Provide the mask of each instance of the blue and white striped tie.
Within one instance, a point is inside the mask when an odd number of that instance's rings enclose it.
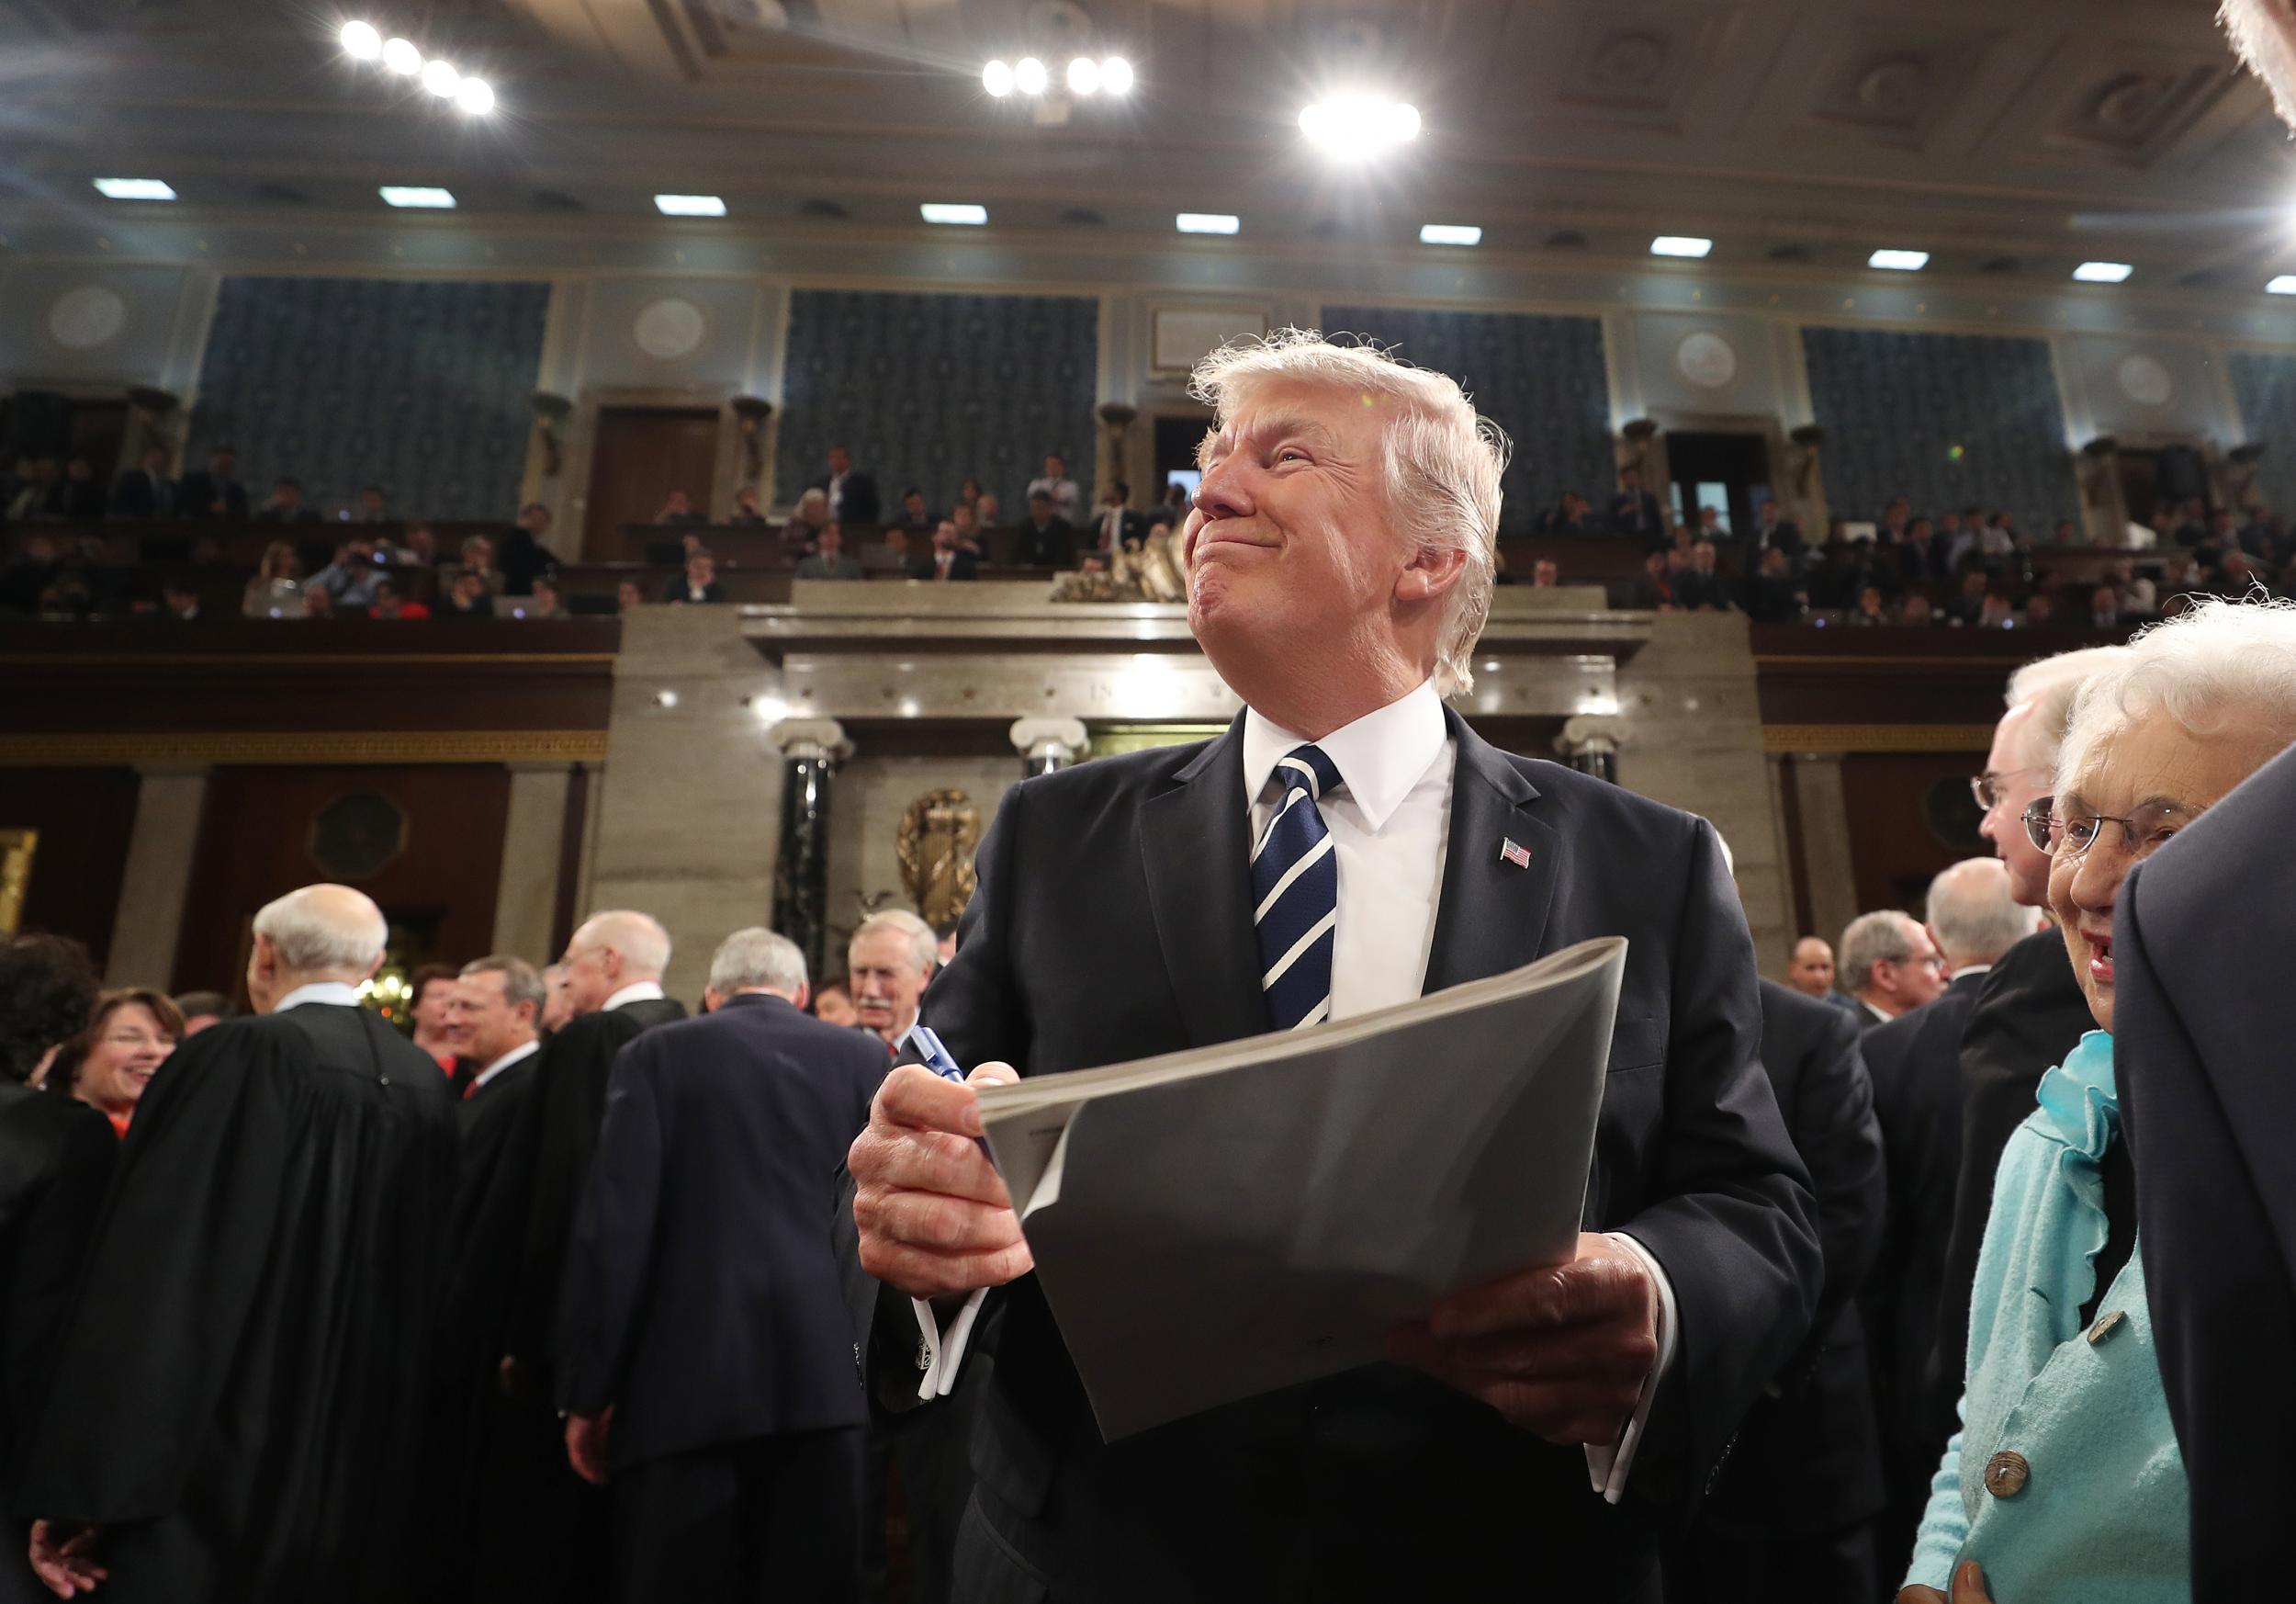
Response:
[[[1252,873],[1255,898],[1255,921],[1271,1023],[1276,1030],[1293,1030],[1322,1022],[1330,1017],[1333,960],[1337,908],[1337,869],[1332,839],[1319,810],[1318,800],[1345,784],[1334,763],[1316,745],[1307,743],[1280,761],[1273,773],[1285,783],[1282,796],[1253,853]]]

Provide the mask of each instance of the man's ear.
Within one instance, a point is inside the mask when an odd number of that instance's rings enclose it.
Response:
[[[1443,595],[1464,576],[1468,555],[1459,548],[1422,546],[1398,578],[1394,593],[1399,601],[1428,601]]]

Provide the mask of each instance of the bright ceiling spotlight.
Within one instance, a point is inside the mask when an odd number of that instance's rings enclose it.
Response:
[[[495,96],[490,85],[484,80],[474,77],[464,77],[456,96],[457,102],[466,112],[475,115],[483,115],[491,111],[496,104]]]
[[[1366,96],[1340,96],[1305,107],[1298,118],[1300,129],[1309,141],[1334,159],[1357,161],[1417,138],[1423,123],[1417,109],[1408,104]]]
[[[380,57],[384,48],[382,37],[375,28],[366,22],[355,20],[343,25],[338,37],[344,52],[355,60],[371,61]]]
[[[1097,62],[1090,58],[1081,56],[1071,60],[1066,70],[1066,82],[1072,93],[1081,97],[1096,94],[1101,85],[1101,68]]]
[[[722,217],[727,214],[726,204],[720,197],[709,195],[656,194],[653,198],[658,211],[668,216]]]
[[[1868,265],[1874,268],[1896,271],[1919,271],[1926,265],[1930,258],[1928,252],[1885,248],[1874,250],[1869,256]]]
[[[456,204],[453,195],[444,187],[384,186],[377,191],[386,203],[395,208],[408,209],[453,209]]]
[[[424,87],[436,96],[449,98],[455,96],[460,86],[461,77],[459,72],[447,61],[434,59],[425,63],[421,76]]]
[[[165,181],[147,178],[99,177],[93,180],[94,186],[107,198],[131,200],[171,201],[177,199],[176,192]]]
[[[2265,288],[2267,293],[2278,295],[2296,295],[2296,275],[2284,274],[2276,277],[2268,282]]]
[[[982,75],[983,88],[991,97],[1003,98],[1011,95],[1015,85],[1014,69],[1001,59],[989,61],[985,67]]]
[[[1704,258],[1711,250],[1713,242],[1708,238],[1685,236],[1658,236],[1652,240],[1649,250],[1655,255],[1694,258]]]
[[[1014,85],[1020,93],[1033,96],[1043,93],[1048,84],[1047,69],[1042,62],[1031,56],[1022,58],[1014,65]]]
[[[411,42],[402,38],[391,38],[381,46],[381,58],[385,65],[392,72],[400,75],[411,76],[420,72],[423,64],[421,52]]]
[[[1479,244],[1483,234],[1480,226],[1429,223],[1422,226],[1419,238],[1423,243],[1457,246],[1473,246]]]
[[[2077,265],[2071,276],[2077,280],[2084,282],[2105,283],[2120,283],[2130,277],[2133,269],[2130,264],[2099,261],[2088,261]]]
[[[1104,59],[1099,64],[1100,86],[1109,95],[1120,96],[1129,93],[1134,84],[1134,70],[1127,59],[1116,55]]]
[[[1176,228],[1183,233],[1232,235],[1240,232],[1240,218],[1232,214],[1212,214],[1182,212],[1176,215]]]
[[[970,226],[984,226],[988,220],[986,207],[972,203],[921,203],[919,209],[924,220],[930,224]]]

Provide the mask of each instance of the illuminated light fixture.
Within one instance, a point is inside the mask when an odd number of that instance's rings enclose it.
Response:
[[[1653,255],[1690,258],[1704,258],[1712,250],[1711,239],[1685,236],[1658,236],[1652,240],[1649,249]]]
[[[490,85],[484,80],[474,77],[464,77],[456,96],[457,103],[464,111],[475,115],[483,115],[491,111],[496,104],[495,96]]]
[[[393,208],[451,209],[456,205],[454,196],[445,188],[432,186],[384,186],[378,191],[382,198]]]
[[[366,22],[355,20],[344,24],[340,31],[339,40],[343,51],[357,61],[370,61],[378,58],[382,53],[384,47],[382,37],[375,28]]]
[[[957,203],[922,203],[919,209],[925,222],[936,224],[978,226],[986,224],[988,220],[986,209],[983,205]]]
[[[1910,272],[1921,270],[1929,262],[1929,254],[1921,251],[1889,249],[1876,249],[1869,256],[1868,266],[1878,269]]]
[[[2264,287],[2267,293],[2278,295],[2296,295],[2296,275],[2284,274],[2275,277]]]
[[[1076,57],[1070,62],[1066,70],[1066,82],[1071,92],[1080,97],[1089,96],[1097,92],[1101,85],[1101,69],[1098,62],[1087,57]]]
[[[1012,66],[1000,59],[991,61],[985,66],[982,76],[984,89],[991,97],[1003,98],[1012,94],[1015,85],[1015,75]]]
[[[664,216],[722,217],[727,213],[726,204],[720,197],[703,195],[656,194],[653,198],[658,209]]]
[[[420,51],[410,41],[402,38],[392,38],[384,43],[380,51],[383,62],[391,72],[406,76],[412,76],[421,71],[423,62]]]
[[[1111,96],[1121,96],[1130,92],[1135,83],[1134,69],[1126,58],[1113,56],[1103,59],[1099,66],[1100,86]]]
[[[2077,281],[2099,283],[2119,283],[2130,278],[2133,270],[2130,264],[2098,261],[2088,261],[2077,265],[2071,276]]]
[[[1240,232],[1240,220],[1236,215],[1182,212],[1176,216],[1176,227],[1182,233],[1232,235]]]
[[[1300,114],[1299,126],[1310,141],[1335,159],[1360,160],[1415,139],[1422,127],[1421,116],[1410,104],[1363,96],[1343,96],[1306,106]]]
[[[1422,226],[1419,235],[1421,243],[1434,245],[1471,246],[1478,245],[1483,236],[1480,226],[1429,223]]]
[[[176,192],[165,181],[148,178],[99,177],[93,181],[95,187],[107,198],[129,200],[171,201],[177,199]]]
[[[1043,62],[1033,57],[1024,57],[1014,65],[1014,84],[1020,93],[1030,96],[1037,96],[1043,93],[1049,81],[1047,70]]]
[[[423,85],[433,95],[442,98],[450,98],[456,96],[461,82],[461,74],[451,63],[443,60],[433,59],[424,65],[421,76]]]

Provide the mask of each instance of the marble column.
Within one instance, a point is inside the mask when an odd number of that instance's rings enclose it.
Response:
[[[572,778],[570,764],[511,764],[511,787],[491,950],[523,956],[539,966],[553,959],[553,925],[558,892],[568,796]]]
[[[169,991],[210,771],[204,766],[190,768],[141,767],[137,802],[106,968],[106,984],[115,987],[142,986]]]
[[[836,766],[852,754],[852,746],[837,720],[803,718],[780,721],[771,730],[771,739],[782,753],[785,766],[780,837],[774,875],[771,927],[801,947],[812,974],[821,974],[827,930],[827,881],[831,781]]]
[[[1089,742],[1084,723],[1072,717],[1023,717],[1013,722],[1007,735],[1023,760],[1026,775],[1032,777],[1069,766],[1086,755]]]
[[[1553,746],[1570,767],[1608,782],[1616,783],[1617,751],[1625,737],[1626,720],[1614,715],[1580,714],[1568,719]]]

